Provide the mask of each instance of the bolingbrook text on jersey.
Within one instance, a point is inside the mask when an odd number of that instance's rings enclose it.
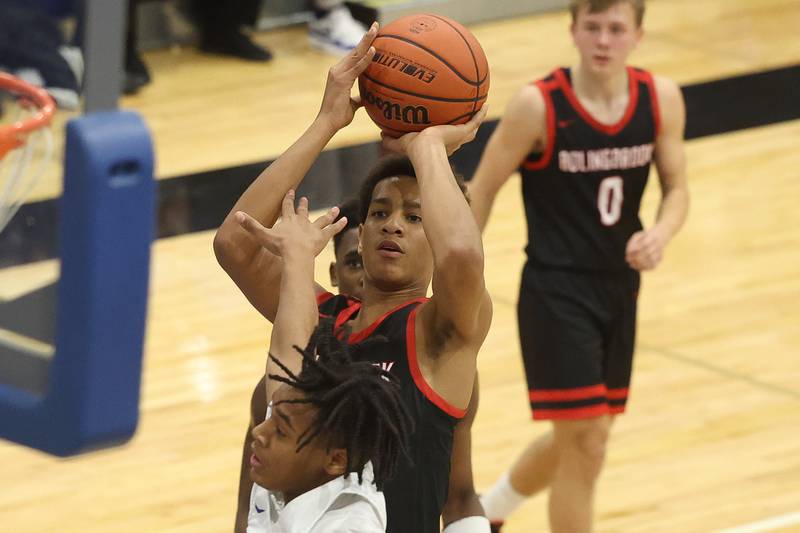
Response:
[[[563,172],[574,173],[619,170],[636,168],[650,165],[654,147],[652,143],[646,143],[638,146],[589,150],[563,150],[558,153],[558,159],[559,169]]]

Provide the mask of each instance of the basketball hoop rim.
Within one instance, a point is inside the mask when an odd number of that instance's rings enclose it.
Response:
[[[0,159],[4,156],[7,152],[24,144],[28,134],[49,125],[54,114],[56,107],[54,100],[46,91],[6,73],[0,71],[0,88],[32,102],[40,110],[31,116],[24,119],[0,126]]]

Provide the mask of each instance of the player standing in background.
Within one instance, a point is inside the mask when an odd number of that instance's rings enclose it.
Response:
[[[580,56],[577,67],[558,69],[542,80],[522,88],[511,101],[487,146],[471,185],[472,207],[481,229],[485,228],[496,193],[518,167],[521,173],[529,240],[518,305],[519,332],[534,420],[552,420],[554,430],[530,444],[510,470],[480,499],[495,530],[526,498],[548,487],[550,528],[554,533],[591,531],[595,485],[601,471],[613,417],[625,410],[633,356],[639,272],[657,267],[665,247],[685,221],[689,205],[683,138],[685,111],[681,92],[674,82],[627,65],[627,59],[642,37],[643,0],[573,0],[571,34]],[[637,214],[652,160],[656,164],[662,195],[655,224],[644,230]]]

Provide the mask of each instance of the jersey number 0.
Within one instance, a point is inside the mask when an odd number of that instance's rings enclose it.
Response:
[[[597,205],[602,223],[607,226],[611,226],[617,223],[620,219],[623,200],[623,179],[619,176],[610,176],[602,180],[599,187],[597,199]]]

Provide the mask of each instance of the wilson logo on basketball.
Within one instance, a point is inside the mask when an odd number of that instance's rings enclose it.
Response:
[[[368,104],[373,106],[381,111],[385,119],[390,120],[398,120],[408,124],[419,125],[425,125],[430,124],[429,113],[427,108],[421,105],[413,106],[414,105],[405,106],[377,96],[370,91],[365,90],[362,95]]]
[[[436,72],[418,64],[410,63],[406,60],[398,56],[381,51],[377,51],[372,60],[375,63],[385,67],[402,73],[420,80],[426,83],[431,83],[436,77]]]

